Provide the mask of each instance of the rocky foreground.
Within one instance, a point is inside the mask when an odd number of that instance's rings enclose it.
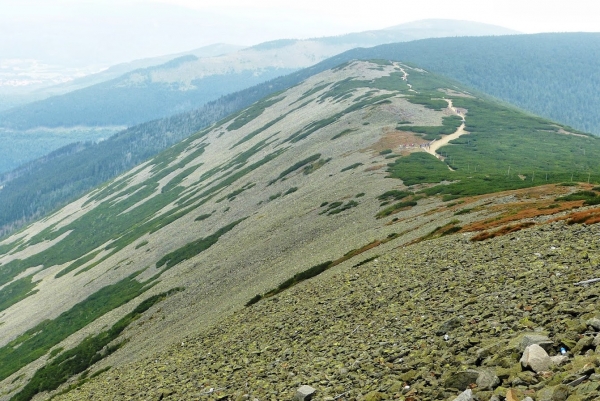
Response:
[[[600,312],[598,308],[600,282],[576,286],[578,282],[600,277],[600,225],[571,225],[558,221],[481,242],[472,242],[469,235],[459,234],[405,247],[363,265],[342,270],[335,269],[237,313],[206,332],[172,347],[169,351],[132,365],[111,369],[84,385],[56,399],[66,400],[292,400],[301,386],[316,400],[503,400],[568,401],[600,400]]]

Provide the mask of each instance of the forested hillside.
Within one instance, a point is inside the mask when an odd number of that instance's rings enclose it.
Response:
[[[237,91],[288,73],[293,70],[271,68],[258,75],[250,71],[242,73],[211,76],[193,82],[194,90],[179,90],[166,83],[144,82],[144,84],[127,86],[118,84],[124,79],[134,79],[134,75],[147,73],[143,71],[137,71],[129,74],[125,77],[109,81],[62,95],[5,111],[0,114],[3,127],[19,130],[34,128],[38,126],[51,127],[89,126],[132,125],[192,110],[225,94]],[[190,60],[185,57],[182,61]],[[170,68],[168,64],[163,68]],[[157,69],[153,67],[146,70]]]
[[[274,91],[281,90],[300,81],[295,75],[292,79],[281,79],[265,83],[221,98],[193,111],[138,125],[123,131],[102,142],[81,142],[66,146],[10,172],[0,175],[0,236],[5,234],[59,207],[101,183],[112,178],[155,155],[169,146],[214,122],[249,105]]]
[[[574,127],[580,130],[600,135],[600,72],[598,65],[600,58],[600,33],[557,33],[553,34],[519,35],[492,37],[466,37],[431,39],[385,45],[369,49],[355,49],[333,58],[339,62],[354,59],[371,59],[376,58],[400,60],[414,63],[422,67],[455,79],[464,84],[504,100],[534,113]]]

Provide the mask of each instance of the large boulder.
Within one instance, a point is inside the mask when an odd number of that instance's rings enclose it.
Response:
[[[524,368],[529,368],[537,373],[545,371],[549,371],[552,365],[552,361],[550,357],[544,349],[540,345],[536,344],[532,344],[527,347],[524,352],[520,360],[521,364]]]
[[[519,351],[523,352],[528,346],[535,344],[539,345],[547,351],[553,346],[553,342],[549,338],[548,336],[541,334],[537,334],[533,333],[531,334],[527,334],[523,335],[519,344]]]
[[[475,384],[480,374],[478,371],[472,370],[468,370],[466,371],[458,372],[453,374],[444,381],[444,387],[457,389],[462,391],[467,389],[471,384]]]

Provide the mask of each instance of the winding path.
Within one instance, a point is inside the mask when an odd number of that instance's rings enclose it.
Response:
[[[465,116],[459,112],[455,107],[454,109],[451,99],[445,99],[448,103],[448,109],[452,111],[456,115],[462,118],[462,123],[457,129],[454,133],[442,137],[441,139],[432,141],[424,150],[429,153],[441,160],[443,160],[442,156],[437,153],[438,149],[446,145],[451,141],[458,138],[463,135],[470,133],[467,131],[465,131]]]
[[[443,161],[445,158],[436,152],[437,150],[446,145],[451,141],[458,138],[463,135],[470,133],[465,130],[465,112],[461,113],[458,109],[453,106],[452,99],[444,99],[448,104],[448,109],[455,115],[461,117],[462,123],[454,133],[442,137],[441,139],[432,141],[426,146],[422,148],[428,153]],[[410,91],[416,92],[408,82],[408,73],[396,63],[396,65],[403,74],[402,80],[406,81]],[[447,167],[451,170],[454,171],[450,166]]]

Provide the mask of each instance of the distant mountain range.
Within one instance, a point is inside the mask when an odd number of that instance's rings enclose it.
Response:
[[[386,29],[354,33],[338,36],[303,40],[287,39],[263,43],[249,48],[238,50],[235,46],[217,45],[181,54],[177,57],[167,56],[120,65],[106,71],[38,92],[37,96],[57,95],[44,100],[21,106],[0,113],[0,127],[22,130],[40,127],[102,126],[131,125],[193,109],[218,97],[315,64],[325,59],[350,49],[432,37],[481,35],[505,35],[517,32],[497,26],[466,21],[444,20],[425,20],[396,26]]]
[[[225,44],[214,44],[183,53],[166,55],[118,64],[97,73],[89,74],[79,78],[70,76],[79,71],[55,71],[53,76],[49,77],[48,68],[52,68],[52,66],[41,65],[31,60],[4,60],[4,64],[9,65],[14,64],[15,73],[5,68],[0,74],[0,111],[28,103],[63,94],[114,79],[120,76],[137,69],[141,69],[162,64],[179,57],[186,55],[192,55],[199,58],[216,56],[240,50],[245,46]],[[56,79],[63,81],[63,83],[48,85]]]

